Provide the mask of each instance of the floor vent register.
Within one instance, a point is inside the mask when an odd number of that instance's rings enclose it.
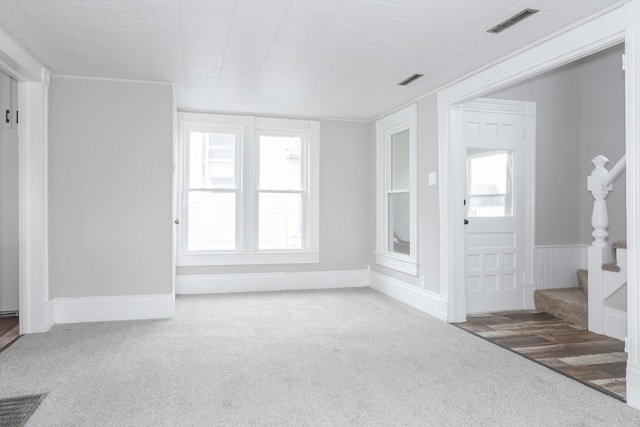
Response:
[[[34,412],[42,401],[46,396],[46,394],[39,394],[35,395],[32,395],[0,399],[0,426],[7,427],[19,427],[24,426],[30,417]]]

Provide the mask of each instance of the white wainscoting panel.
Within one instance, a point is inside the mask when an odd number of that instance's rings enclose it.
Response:
[[[536,289],[547,289],[577,287],[577,269],[587,269],[587,245],[559,245],[557,246],[535,246],[535,258],[534,277]]]
[[[131,320],[166,318],[175,316],[175,297],[171,294],[153,295],[113,296],[66,298],[53,298],[55,317],[55,323],[74,323]]]
[[[391,297],[431,315],[438,319],[446,322],[448,310],[447,301],[447,297],[418,287],[405,282],[379,273],[371,270],[369,286],[374,289]]]
[[[367,287],[369,279],[368,270],[348,270],[346,271],[324,271],[280,273],[227,274],[193,275],[177,275],[176,280],[176,294],[197,294],[243,292],[322,289],[360,287]]]

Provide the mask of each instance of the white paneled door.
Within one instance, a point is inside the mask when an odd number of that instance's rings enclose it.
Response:
[[[464,130],[464,140],[466,152],[465,244],[466,252],[466,297],[467,313],[477,313],[524,308],[524,281],[526,248],[526,186],[527,172],[523,114],[507,112],[503,109],[477,108],[478,104],[474,102],[463,106]]]

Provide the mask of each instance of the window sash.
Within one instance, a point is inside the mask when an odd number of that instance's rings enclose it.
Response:
[[[409,258],[415,250],[415,242],[410,241],[410,250],[409,255],[391,250],[393,230],[390,229],[390,208],[389,204],[390,194],[401,194],[406,193],[411,194],[411,188],[394,188],[393,177],[394,173],[393,166],[394,161],[393,154],[393,136],[402,132],[407,131],[412,132],[409,123],[403,123],[385,130],[384,135],[384,198],[383,202],[384,208],[384,225],[383,240],[381,249],[383,253],[402,258],[404,257]],[[412,225],[409,217],[407,219],[410,228],[409,235],[410,237],[414,235],[411,229]],[[410,164],[407,165],[409,169]],[[409,179],[409,186],[411,180]]]
[[[256,216],[256,221],[257,223],[255,237],[255,253],[278,252],[286,251],[289,252],[303,252],[308,251],[309,236],[307,232],[304,231],[308,229],[307,211],[308,209],[307,196],[307,192],[300,190],[257,190],[258,208],[258,212]],[[300,216],[299,220],[300,222],[301,248],[266,249],[260,249],[260,221],[259,202],[261,194],[291,194],[300,196]]]
[[[376,215],[376,264],[414,276],[418,276],[418,248],[417,209],[418,205],[417,190],[417,104],[413,105],[376,121]],[[408,254],[390,251],[390,243],[393,243],[390,231],[390,219],[389,200],[392,195],[409,193],[408,243]],[[401,181],[410,188],[392,188],[393,167],[392,144],[392,136],[409,129],[408,166],[409,182]],[[406,249],[406,241],[399,242]]]
[[[187,253],[218,253],[239,252],[240,250],[239,245],[241,235],[240,210],[240,200],[241,198],[238,190],[234,189],[189,189],[186,191],[185,212],[185,247]],[[233,249],[189,249],[191,220],[191,205],[189,202],[192,193],[217,194],[233,194],[235,201],[233,222],[234,220],[234,245]]]
[[[259,253],[290,252],[304,252],[310,250],[309,221],[309,173],[310,163],[309,136],[309,131],[256,129],[254,143],[253,145],[255,152],[253,156],[255,160],[255,190],[254,190],[256,205],[254,220],[255,231],[253,241],[254,252]],[[260,232],[259,223],[260,219],[259,206],[260,194],[301,194],[301,232],[302,236],[300,249],[260,249],[259,241],[260,237]],[[301,145],[300,163],[300,189],[293,190],[287,189],[260,188],[260,153],[261,137],[295,137],[300,138]]]

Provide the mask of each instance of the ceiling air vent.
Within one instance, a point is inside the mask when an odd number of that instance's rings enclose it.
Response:
[[[411,76],[404,80],[397,84],[400,85],[405,86],[422,77],[423,77],[423,74],[415,74]]]
[[[488,30],[487,32],[497,34],[518,23],[536,13],[540,10],[530,9],[526,9],[522,11],[511,17],[499,24]]]

